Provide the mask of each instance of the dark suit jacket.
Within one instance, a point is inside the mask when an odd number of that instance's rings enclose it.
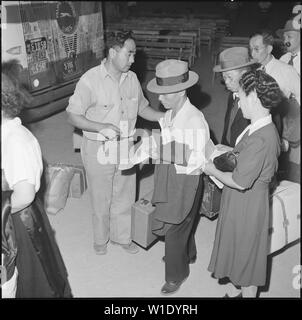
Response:
[[[200,176],[196,175],[177,174],[174,164],[158,164],[155,166],[154,177],[154,191],[152,199],[152,202],[156,207],[153,217],[152,230],[155,234],[163,236],[172,224],[181,224],[191,211],[194,201],[199,182]]]
[[[234,103],[233,95],[231,92],[228,98],[228,104],[226,113],[225,117],[224,126],[221,142],[223,144],[229,146],[234,147],[237,138],[242,132],[250,123],[250,121],[249,120],[244,118],[241,109],[238,110],[235,117],[233,122],[231,125],[230,137],[230,141],[227,141],[227,132],[229,124],[231,111],[232,108]]]

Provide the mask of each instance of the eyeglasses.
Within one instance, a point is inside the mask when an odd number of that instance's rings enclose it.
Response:
[[[253,52],[251,51],[259,52],[266,48],[267,47],[264,46],[260,47],[250,47],[250,51]]]

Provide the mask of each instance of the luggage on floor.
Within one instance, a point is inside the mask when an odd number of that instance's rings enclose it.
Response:
[[[285,180],[280,182],[279,186],[275,190],[270,199],[270,210],[269,247],[269,253],[272,253],[282,248],[288,244],[300,238],[300,225],[301,221],[300,206],[300,184]]]
[[[70,167],[60,164],[54,165],[49,165],[45,168],[44,177],[45,177],[46,189],[44,196],[44,207],[47,213],[47,214],[51,214],[55,215],[56,214],[65,207],[66,203],[68,197],[71,180],[74,174],[74,168]]]
[[[85,170],[83,166],[80,166],[72,165],[72,167],[74,170],[74,174],[71,181],[69,191],[68,197],[76,198],[80,198],[84,192],[87,188],[87,182],[86,177]]]
[[[56,214],[65,207],[66,203],[68,197],[80,198],[83,193],[86,189],[87,185],[84,167],[66,164],[50,164],[45,167],[44,174],[44,185],[45,191],[43,195],[45,211],[49,214]]]
[[[153,194],[153,190],[145,196],[134,203],[132,207],[131,220],[131,234],[132,240],[141,246],[146,248],[153,242],[157,239],[157,236],[152,233],[152,225],[153,215],[155,208],[151,203],[152,196]]]
[[[203,175],[201,178],[204,180],[204,186],[202,194],[202,198],[201,207],[199,212],[200,214],[205,216],[210,219],[214,218],[218,215],[220,207],[220,202],[221,198],[222,190],[218,188],[214,182],[207,175]]]

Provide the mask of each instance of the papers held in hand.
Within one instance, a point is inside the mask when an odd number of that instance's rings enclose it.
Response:
[[[210,139],[206,145],[205,148],[205,156],[207,161],[213,161],[214,158],[228,151],[230,151],[234,148],[224,145],[220,144],[214,145],[213,141]],[[223,188],[223,183],[221,182],[213,176],[210,176],[211,180],[221,189]]]

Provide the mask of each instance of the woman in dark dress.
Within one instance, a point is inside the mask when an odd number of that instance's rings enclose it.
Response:
[[[37,139],[22,124],[18,116],[22,108],[27,101],[28,95],[21,87],[18,82],[18,77],[12,71],[16,70],[16,60],[2,65],[2,80],[1,141],[2,197],[7,205],[2,208],[2,221],[6,227],[2,227],[2,250],[4,267],[8,268],[9,280],[14,280],[13,275],[16,279],[16,291],[15,284],[10,285],[7,292],[2,293],[4,297],[33,298],[72,297],[71,290],[68,282],[66,269],[55,240],[54,233],[51,227],[47,216],[36,194],[40,186],[40,179],[43,169],[41,151]]]
[[[207,163],[205,173],[214,176],[224,184],[219,217],[216,232],[214,245],[208,270],[218,279],[229,278],[228,293],[225,297],[256,297],[257,287],[265,285],[266,279],[266,272],[268,248],[269,210],[269,185],[277,169],[280,150],[280,142],[278,133],[271,119],[270,110],[279,104],[281,97],[280,88],[274,79],[262,71],[249,71],[242,76],[239,94],[241,107],[244,117],[251,120],[251,124],[246,128],[238,138],[234,151],[239,152],[236,169],[232,172],[223,172],[215,168],[214,163]]]

